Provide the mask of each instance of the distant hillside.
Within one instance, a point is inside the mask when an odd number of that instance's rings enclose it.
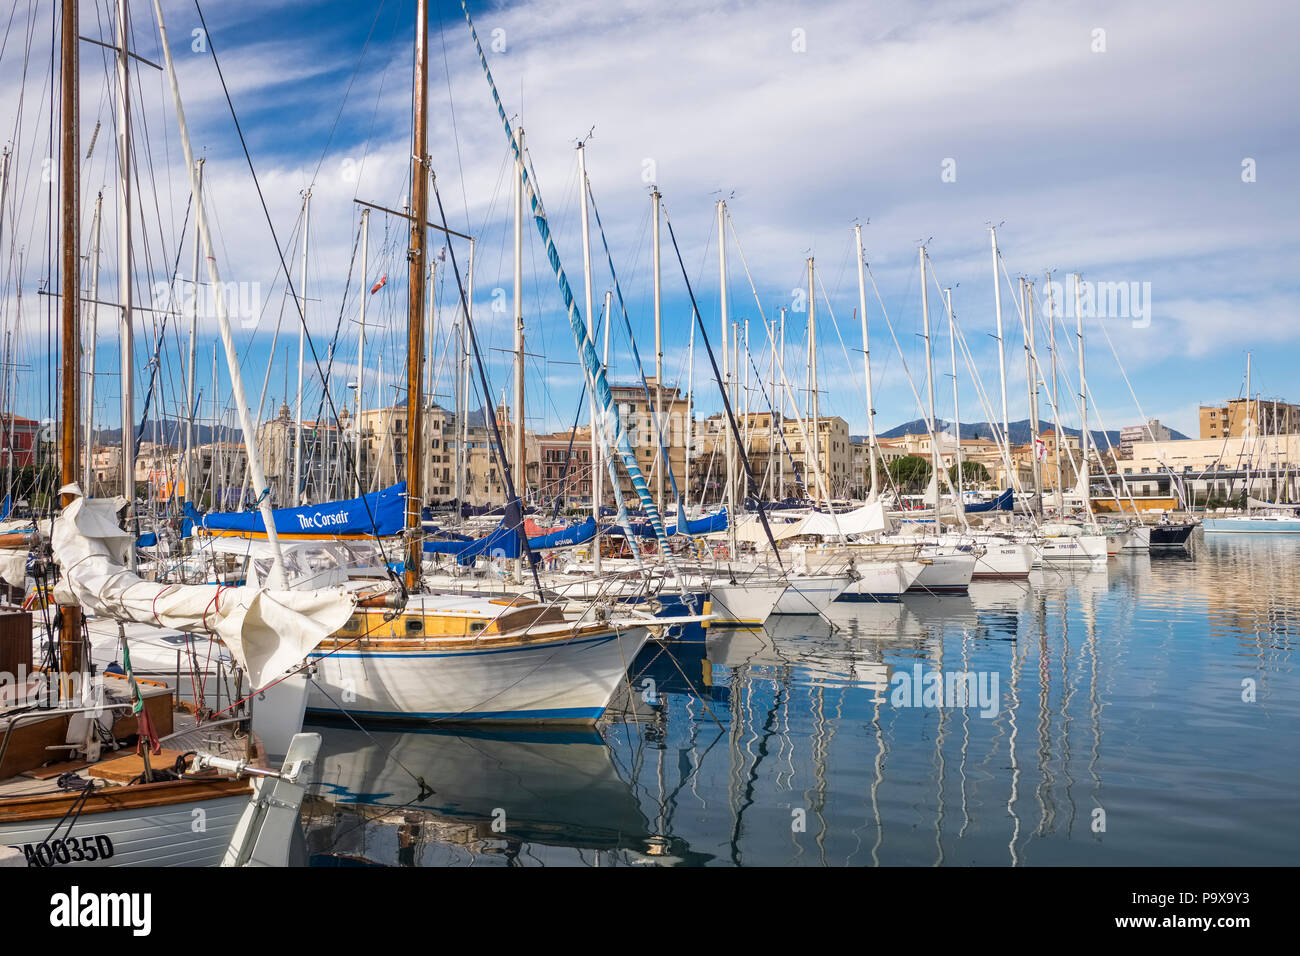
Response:
[[[882,438],[894,438],[909,434],[923,434],[926,429],[925,419],[915,419],[878,434]],[[962,423],[960,427],[963,438],[993,438],[994,428],[987,422]],[[1013,444],[1024,444],[1030,441],[1032,435],[1029,419],[1009,422],[1010,437]],[[1120,432],[1116,430],[1089,430],[1096,447],[1107,448],[1107,438],[1111,446],[1118,447],[1120,443]],[[1080,429],[1063,426],[1061,431],[1073,436],[1080,435]],[[940,430],[948,430],[951,423],[938,418],[935,423]],[[1186,440],[1187,436],[1171,429],[1173,440]],[[1041,422],[1041,427],[1046,430],[1052,427],[1051,422]],[[861,441],[866,437],[854,435],[852,440]]]
[[[146,424],[142,433],[142,442],[155,442],[155,425],[158,443],[166,446],[179,447],[184,444],[186,426],[185,422],[171,419],[160,419]],[[206,444],[216,440],[239,443],[243,441],[242,433],[239,429],[223,426],[214,426],[195,422],[195,441],[199,444]],[[121,442],[121,428],[97,429],[95,433],[96,442],[101,445],[115,445]]]

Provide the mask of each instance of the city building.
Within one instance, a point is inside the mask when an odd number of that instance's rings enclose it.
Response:
[[[1172,431],[1167,427],[1161,424],[1158,419],[1150,419],[1146,425],[1125,426],[1120,431],[1120,458],[1131,458],[1133,443],[1142,442],[1150,441],[1163,442],[1172,440]]]
[[[1300,406],[1275,399],[1240,398],[1231,400],[1223,405],[1199,407],[1200,438],[1207,439],[1277,434],[1286,435],[1300,433]]]

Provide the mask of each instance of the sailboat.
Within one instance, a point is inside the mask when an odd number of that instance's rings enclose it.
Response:
[[[523,595],[499,598],[431,593],[421,585],[424,550],[419,508],[423,455],[408,454],[403,580],[356,590],[358,610],[312,653],[317,674],[306,704],[311,711],[338,711],[377,719],[592,722],[600,717],[626,673],[626,666],[648,639],[647,615],[607,614],[592,604],[575,621],[554,603]],[[426,0],[417,0],[415,26],[414,122],[409,247],[407,425],[410,435],[422,435],[422,374],[429,181],[427,138],[428,9]],[[493,419],[492,427],[508,495],[506,532],[524,539],[521,498],[515,494],[503,442]],[[523,154],[515,143],[516,246],[519,240],[524,188]],[[516,423],[514,465],[522,464],[522,421]],[[469,302],[461,289],[462,310],[469,338],[474,341]],[[514,569],[522,578],[529,555],[524,541]],[[522,318],[517,315],[516,360],[522,366]],[[516,415],[522,416],[522,378],[516,381]],[[483,394],[490,394],[480,363]]]
[[[88,499],[76,483],[79,469],[80,291],[78,287],[78,3],[63,0],[61,48],[61,432],[62,512],[46,525],[51,553],[61,573],[52,593],[59,609],[50,642],[51,659],[29,670],[20,659],[18,682],[6,682],[0,695],[0,861],[32,867],[146,865],[286,865],[290,858],[300,805],[320,743],[320,735],[300,733],[302,711],[288,672],[300,666],[308,650],[351,613],[353,601],[346,593],[158,584],[141,579],[131,568],[137,536],[122,529],[116,515],[130,504],[123,498]],[[254,718],[252,733],[236,734],[237,726],[249,724],[249,711],[223,721],[197,722],[197,713],[175,718],[173,691],[155,682],[136,679],[124,646],[125,673],[92,676],[82,626],[85,611],[103,618],[219,635],[255,687],[277,682],[285,689],[266,693],[260,722]],[[117,11],[119,122],[126,123],[127,3],[119,0]],[[30,613],[11,610],[5,651],[11,659],[32,649]],[[188,160],[190,149],[160,8],[154,4]],[[278,772],[271,765],[259,728],[282,736],[284,760]],[[227,316],[218,309],[229,360],[233,356]],[[125,324],[132,320],[129,302],[123,305]]]

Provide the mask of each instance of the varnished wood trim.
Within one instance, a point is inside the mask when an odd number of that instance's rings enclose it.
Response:
[[[129,810],[143,810],[252,794],[252,784],[246,779],[218,778],[171,781],[149,784],[96,788],[80,811],[81,815]],[[0,825],[45,819],[59,819],[82,797],[79,792],[59,792],[59,793],[0,798]]]

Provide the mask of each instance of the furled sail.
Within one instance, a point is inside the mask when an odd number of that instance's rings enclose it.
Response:
[[[51,541],[55,557],[64,572],[54,594],[59,603],[78,603],[91,614],[123,621],[151,624],[190,633],[213,634],[220,638],[257,688],[295,666],[347,621],[355,609],[354,597],[341,589],[282,591],[246,586],[160,584],[144,580],[125,567],[134,536],[121,528],[116,517],[125,500],[77,497],[54,522]]]
[[[274,509],[272,513],[275,529],[281,535],[335,536],[340,535],[390,536],[400,534],[404,528],[406,517],[406,482],[401,482],[391,487],[357,498],[302,507]],[[259,511],[216,513],[200,516],[187,504],[187,515],[197,527],[210,531],[226,531],[244,534],[266,534],[265,520]]]

